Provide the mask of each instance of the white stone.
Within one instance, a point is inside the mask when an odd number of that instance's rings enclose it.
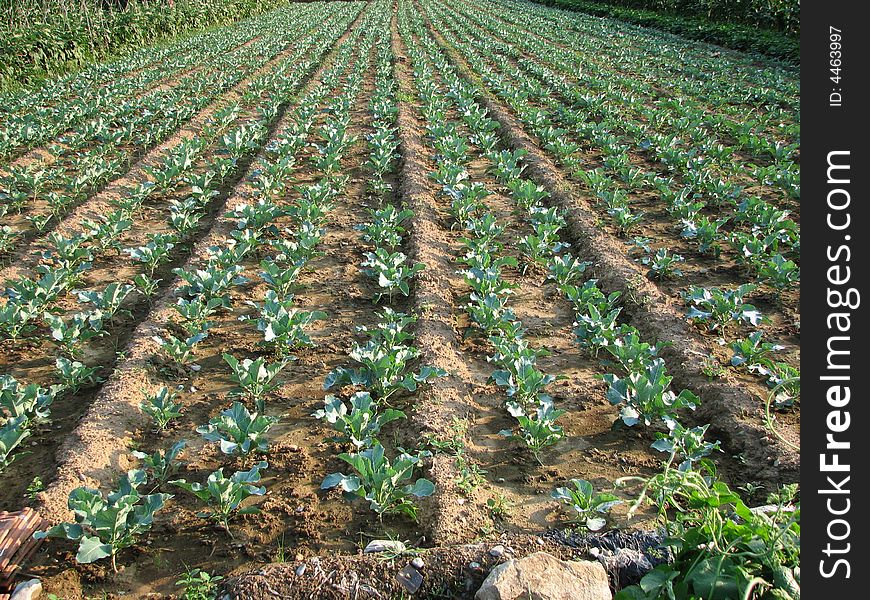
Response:
[[[42,585],[40,579],[31,579],[18,585],[15,589],[10,600],[32,600],[40,597],[42,590]]]
[[[512,559],[494,567],[475,595],[476,600],[612,600],[607,574],[602,566],[596,562],[584,561],[563,561],[545,552],[538,552],[521,559]]]
[[[403,542],[396,540],[373,540],[368,544],[364,550],[364,553],[378,553],[388,551],[399,553],[404,552],[406,548],[405,544]]]

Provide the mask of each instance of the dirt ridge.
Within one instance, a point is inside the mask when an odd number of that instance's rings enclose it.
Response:
[[[436,249],[448,246],[444,232],[438,225],[435,209],[436,201],[428,187],[426,170],[421,161],[421,156],[424,152],[420,128],[411,108],[402,98],[412,92],[405,48],[397,31],[395,12],[391,26],[395,78],[399,85],[398,116],[398,129],[400,161],[400,191],[403,199],[413,211],[410,246],[413,260],[425,263],[426,269],[417,275],[414,301],[420,313],[416,326],[416,341],[421,350],[421,364],[444,368],[451,376],[438,379],[419,394],[412,420],[423,432],[444,433],[453,418],[463,418],[473,409],[469,403],[470,391],[465,382],[469,380],[468,369],[457,347],[458,336],[453,317],[454,300],[450,291],[449,278],[452,268],[449,255]],[[478,522],[483,522],[483,515],[475,513],[464,506],[455,490],[452,460],[448,455],[436,454],[430,471],[437,491],[429,503],[434,504],[430,526],[433,543],[443,544],[466,540],[475,534]]]

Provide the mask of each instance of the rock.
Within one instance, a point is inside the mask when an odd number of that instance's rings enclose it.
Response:
[[[587,561],[563,561],[545,552],[537,552],[521,559],[512,559],[494,567],[475,595],[475,600],[610,600],[612,597],[606,572],[600,564]]]
[[[31,600],[40,597],[42,590],[42,585],[40,579],[31,579],[18,585],[11,596],[11,600]]]
[[[368,544],[364,550],[364,553],[377,553],[389,551],[397,553],[397,554],[405,551],[406,547],[403,542],[396,540],[373,540]]]
[[[412,594],[418,590],[422,584],[423,578],[421,573],[411,565],[408,565],[395,576],[397,580],[406,590]]]
[[[420,557],[416,557],[411,561],[410,565],[419,570],[424,568],[424,562],[422,558]]]
[[[296,568],[295,573],[296,577],[300,577],[305,574],[306,568],[306,564],[303,563]]]
[[[505,547],[502,545],[495,545],[489,552],[490,555],[497,558],[502,556],[505,552]]]

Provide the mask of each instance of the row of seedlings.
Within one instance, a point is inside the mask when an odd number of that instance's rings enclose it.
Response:
[[[727,541],[720,555],[728,556],[730,544],[750,544],[735,539],[729,534],[702,533],[705,521],[722,518],[720,494],[729,494],[726,504],[734,502],[747,517],[746,531],[736,535],[776,536],[778,557],[771,561],[756,554],[750,554],[756,568],[773,581],[764,585],[788,588],[796,536],[796,518],[790,515],[788,506],[795,490],[785,490],[773,500],[778,506],[772,516],[761,516],[748,510],[739,496],[735,495],[718,479],[714,465],[707,457],[719,449],[719,443],[704,440],[708,425],[684,427],[677,417],[678,411],[695,408],[698,398],[686,389],[676,394],[669,389],[671,381],[657,347],[643,341],[635,327],[619,323],[618,294],[605,295],[592,280],[581,281],[588,263],[582,263],[567,253],[557,254],[564,246],[557,243],[552,246],[548,262],[549,277],[555,281],[577,311],[576,336],[580,345],[594,356],[603,348],[611,355],[621,372],[604,374],[601,378],[608,384],[607,399],[620,408],[617,425],[630,427],[640,424],[658,429],[652,448],[667,455],[662,472],[648,479],[628,477],[616,482],[624,487],[640,481],[642,486],[628,513],[629,518],[642,506],[648,503],[656,507],[670,534],[677,535],[706,535],[711,541],[710,549],[715,551],[717,542]],[[556,488],[551,497],[571,507],[579,523],[592,531],[605,527],[609,510],[622,500],[608,492],[597,493],[589,481],[573,478],[569,486]],[[721,560],[688,543],[676,548],[679,560],[689,563],[687,580],[699,562]],[[496,166],[497,177],[506,185],[523,170],[516,160],[503,151],[503,163]],[[543,197],[525,207],[532,219],[535,212],[548,210],[539,202]],[[679,571],[671,569],[674,578],[681,576]],[[686,510],[689,504],[699,508]]]
[[[149,172],[150,180],[140,182],[113,203],[117,209],[98,222],[87,220],[81,223],[82,232],[66,237],[56,233],[50,236],[51,245],[36,270],[36,280],[25,276],[7,283],[6,302],[0,310],[0,327],[13,344],[40,331],[39,318],[60,355],[54,361],[59,384],[45,389],[41,397],[41,421],[7,419],[0,434],[5,441],[0,449],[2,464],[9,465],[14,458],[13,450],[32,434],[31,424],[45,424],[50,403],[60,394],[73,397],[81,388],[99,383],[100,365],[89,366],[80,361],[91,354],[95,340],[108,335],[117,340],[123,329],[118,330],[117,318],[158,293],[161,281],[153,276],[162,264],[178,259],[178,251],[194,240],[204,218],[221,198],[219,189],[236,180],[243,169],[245,158],[262,145],[268,123],[276,118],[279,108],[317,62],[304,57],[329,39],[335,40],[354,14],[349,10],[338,20],[307,36],[296,52],[280,64],[275,72],[265,73],[251,82],[245,100],[217,111],[200,135],[180,141]],[[170,193],[182,199],[170,199],[166,225],[157,232],[134,227],[137,215],[146,204]],[[117,266],[111,263],[102,268],[110,282],[105,288],[87,289],[86,277],[105,282],[107,278],[95,274],[95,262],[103,259],[117,263],[123,251],[142,270],[127,283],[114,280]],[[167,353],[182,353],[200,339],[195,335],[180,340],[172,335],[160,340]],[[147,244],[124,248],[120,241],[126,232]],[[81,311],[62,316],[70,293]],[[18,394],[3,399],[13,406]],[[17,413],[11,408],[4,411],[6,418]],[[244,115],[251,115],[249,120],[234,125]],[[214,158],[206,158],[209,150],[214,150]],[[18,386],[27,390],[32,384]],[[8,374],[10,387],[14,378]]]
[[[414,20],[405,8],[400,14],[400,27],[414,63],[414,75],[422,104],[421,110],[437,161],[437,170],[430,175],[442,188],[442,195],[449,200],[454,219],[468,234],[462,241],[466,248],[465,256],[458,260],[466,267],[461,272],[472,292],[465,308],[471,320],[488,339],[493,351],[488,360],[496,365],[490,379],[506,391],[506,410],[517,420],[517,430],[502,430],[503,435],[523,442],[539,462],[541,450],[556,443],[564,434],[562,427],[555,422],[565,412],[555,408],[552,398],[544,389],[557,378],[539,370],[535,364],[542,351],[534,348],[524,338],[525,329],[507,304],[514,286],[502,277],[503,268],[518,266],[516,259],[501,254],[503,247],[498,238],[504,230],[483,201],[490,193],[482,183],[468,181],[469,141],[459,134],[457,124],[445,118],[451,101],[455,102],[464,121],[472,133],[470,140],[486,154],[498,157],[496,126],[474,103],[474,92],[456,73],[452,66],[420,34],[420,20]],[[445,83],[446,92],[436,84],[435,72]],[[415,42],[413,31],[417,32],[425,49]]]
[[[501,184],[511,190],[511,195],[534,229],[534,233],[523,237],[519,245],[528,266],[544,269],[574,307],[577,314],[575,333],[581,346],[596,356],[600,348],[607,348],[629,375],[623,379],[608,373],[601,377],[611,385],[607,395],[610,402],[621,407],[619,420],[625,425],[664,423],[673,436],[686,434],[676,419],[676,410],[694,407],[698,399],[686,389],[677,395],[669,390],[670,379],[655,347],[641,341],[635,328],[616,322],[622,309],[616,306],[619,293],[604,296],[593,279],[584,280],[583,273],[589,266],[566,251],[569,245],[561,240],[559,232],[566,222],[557,210],[543,205],[548,193],[523,176],[522,151],[498,150],[492,122],[475,100],[476,90],[460,78],[431,38],[422,38],[449,90],[447,96],[455,100],[464,119],[479,142],[492,134],[491,143],[479,144],[490,160],[493,173]],[[487,210],[482,200],[489,193],[479,184],[463,183],[467,174],[462,166],[448,164],[436,178],[452,201],[453,217],[467,219],[465,229],[477,232],[477,238],[464,241],[468,249],[463,262],[473,267],[465,272],[466,281],[475,289],[468,311],[473,321],[486,332],[495,353],[488,359],[503,369],[493,374],[493,380],[506,389],[512,400],[507,407],[519,422],[519,433],[513,436],[524,441],[537,459],[542,449],[557,442],[564,434],[555,421],[564,411],[555,409],[544,388],[556,378],[542,372],[534,365],[542,351],[531,347],[522,337],[523,329],[505,303],[511,288],[500,276],[501,266],[516,266],[515,259],[492,256],[501,247],[495,239],[501,230],[490,215],[475,218],[474,214]],[[588,481],[572,480],[572,488],[558,488],[553,497],[568,502],[589,529],[599,529],[606,524],[601,515],[617,503],[617,497],[607,494],[593,495]],[[424,105],[441,110],[435,84],[418,83],[423,89]],[[415,73],[421,83],[432,78],[432,71],[426,68]],[[589,507],[580,498],[586,494],[601,501]],[[660,386],[658,397],[650,398],[649,390]],[[455,138],[448,140],[449,146],[457,147]]]
[[[556,23],[515,19],[505,20],[503,13],[497,16],[485,10],[486,0],[479,0],[480,13],[472,13],[466,9],[456,11],[524,52],[512,52],[518,63],[527,63],[529,69],[537,69],[536,65],[547,64],[573,80],[578,78],[578,66],[582,67],[582,78],[591,90],[599,90],[604,94],[592,100],[604,99],[618,89],[629,106],[638,98],[645,98],[645,104],[676,116],[688,117],[724,139],[732,139],[738,150],[748,152],[759,160],[780,159],[792,154],[794,149],[787,140],[799,136],[799,123],[794,121],[794,111],[779,106],[795,100],[797,90],[793,87],[777,99],[756,97],[765,88],[741,86],[731,77],[700,81],[685,77],[671,82],[672,74],[665,75],[660,62],[651,60],[651,53],[634,53],[629,56],[630,68],[622,69],[624,54],[618,50],[608,57],[613,59],[605,64],[590,49],[601,50],[600,41],[575,34]],[[671,91],[662,90],[661,83],[663,79],[674,85]],[[659,50],[655,55],[660,60],[665,51]]]
[[[750,511],[741,497],[720,480],[709,456],[719,449],[719,443],[704,440],[708,425],[685,427],[677,419],[677,411],[694,408],[698,399],[685,389],[677,395],[669,389],[671,380],[655,346],[642,341],[636,329],[618,322],[617,294],[605,295],[592,279],[580,284],[586,265],[566,253],[558,256],[554,251],[549,267],[550,274],[577,308],[576,335],[579,343],[594,355],[603,348],[616,360],[617,372],[604,374],[609,402],[620,407],[618,426],[643,424],[657,429],[652,447],[666,456],[661,472],[649,478],[627,477],[615,482],[618,486],[641,485],[628,513],[629,520],[641,506],[652,505],[673,544],[670,548],[673,560],[655,569],[638,585],[620,592],[619,598],[652,597],[680,594],[708,597],[724,586],[748,597],[768,590],[783,598],[800,597],[796,576],[800,554],[800,510],[794,504],[797,485],[788,486],[768,496],[769,507]],[[578,479],[552,492],[553,498],[565,503],[577,514],[577,520],[591,530],[604,527],[608,510],[620,500],[608,492],[596,493],[592,483]],[[732,297],[720,305],[719,312],[724,322],[749,321],[759,318],[755,310]],[[712,568],[719,573],[714,579],[704,577]],[[732,527],[734,514],[740,514],[739,525]],[[709,312],[712,307],[708,303],[697,312]]]
[[[404,514],[416,521],[419,509],[414,500],[434,493],[434,484],[426,478],[414,479],[414,472],[430,454],[422,449],[411,453],[400,448],[392,459],[378,437],[386,424],[406,417],[406,413],[395,407],[398,395],[416,391],[419,385],[447,373],[425,365],[414,371],[411,364],[419,355],[411,329],[416,320],[414,316],[386,307],[375,315],[379,321],[372,327],[358,326],[357,331],[366,336],[366,341],[352,344],[348,355],[356,364],[354,368],[338,367],[327,376],[323,388],[329,390],[354,390],[346,400],[340,393],[326,396],[323,408],[313,414],[328,423],[335,432],[334,440],[351,450],[337,456],[352,468],[351,474],[339,472],[328,475],[321,483],[321,489],[340,488],[348,498],[362,498],[381,519],[387,514]],[[367,138],[369,157],[366,165],[373,177],[370,188],[377,200],[378,208],[368,209],[371,220],[359,226],[362,238],[374,251],[366,252],[362,272],[375,281],[378,290],[371,298],[376,305],[385,298],[392,305],[397,295],[408,297],[413,276],[424,268],[423,264],[408,265],[408,258],[401,250],[404,221],[413,215],[409,210],[398,209],[388,199],[395,197],[386,176],[395,170],[398,144],[396,137],[396,83],[393,77],[392,56],[389,37],[390,12],[385,2],[379,16],[377,37],[375,41],[375,74],[374,89],[369,103],[372,131]]]
[[[633,150],[678,173],[701,190],[715,197],[734,191],[727,180],[764,186],[769,194],[776,194],[777,188],[782,188],[790,197],[799,198],[799,166],[795,164],[796,143],[787,142],[797,138],[799,131],[782,140],[782,126],[774,130],[774,136],[758,135],[751,129],[729,145],[712,134],[719,122],[709,109],[683,97],[659,99],[660,92],[645,85],[636,79],[598,70],[587,64],[587,54],[579,53],[501,27],[500,21],[493,16],[465,15],[486,34],[475,40],[478,48],[515,78],[523,81],[533,100],[542,106],[556,109],[555,115],[562,118],[559,126],[576,131],[582,141],[593,141],[597,147],[604,134],[620,132],[634,139]],[[554,93],[565,101],[577,117],[590,114],[602,119],[593,128],[586,119],[564,116],[550,96]],[[435,5],[433,13],[454,23],[457,28],[476,33],[467,21],[459,21],[441,5]],[[760,166],[753,164],[741,153],[748,152],[765,163],[771,158],[774,163]],[[577,73],[578,60],[584,65],[582,76]],[[719,137],[731,138],[732,132],[719,132]],[[638,184],[651,184],[638,175]],[[566,156],[563,160],[570,166],[573,162]]]
[[[526,3],[485,0],[477,0],[487,12],[496,13],[504,21],[532,31],[558,44],[585,50],[588,60],[603,64],[605,55],[611,69],[618,73],[630,73],[660,86],[663,80],[683,95],[707,102],[736,120],[751,123],[753,118],[772,112],[776,120],[794,121],[799,111],[799,74],[794,66],[776,62],[767,62],[759,68],[758,57],[737,52],[715,56],[704,45],[652,29],[632,26],[623,22],[584,18],[577,13],[562,13]],[[621,43],[630,37],[632,44]],[[748,109],[754,112],[747,116]]]

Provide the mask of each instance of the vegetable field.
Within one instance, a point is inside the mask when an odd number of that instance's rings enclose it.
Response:
[[[516,556],[542,549],[564,558],[588,558],[589,541],[618,532],[658,530],[672,540],[643,582],[611,580],[618,598],[799,598],[800,512],[797,492],[800,401],[800,67],[618,22],[517,0],[376,0],[291,3],[237,25],[208,30],[0,98],[0,511],[32,506],[53,525],[24,570],[58,598],[212,598],[229,583],[240,597],[401,597],[414,591],[397,574],[416,557],[426,562],[419,597],[472,597],[489,568],[507,557],[494,551],[469,559],[472,542]],[[362,554],[371,540],[398,540],[386,554]]]

